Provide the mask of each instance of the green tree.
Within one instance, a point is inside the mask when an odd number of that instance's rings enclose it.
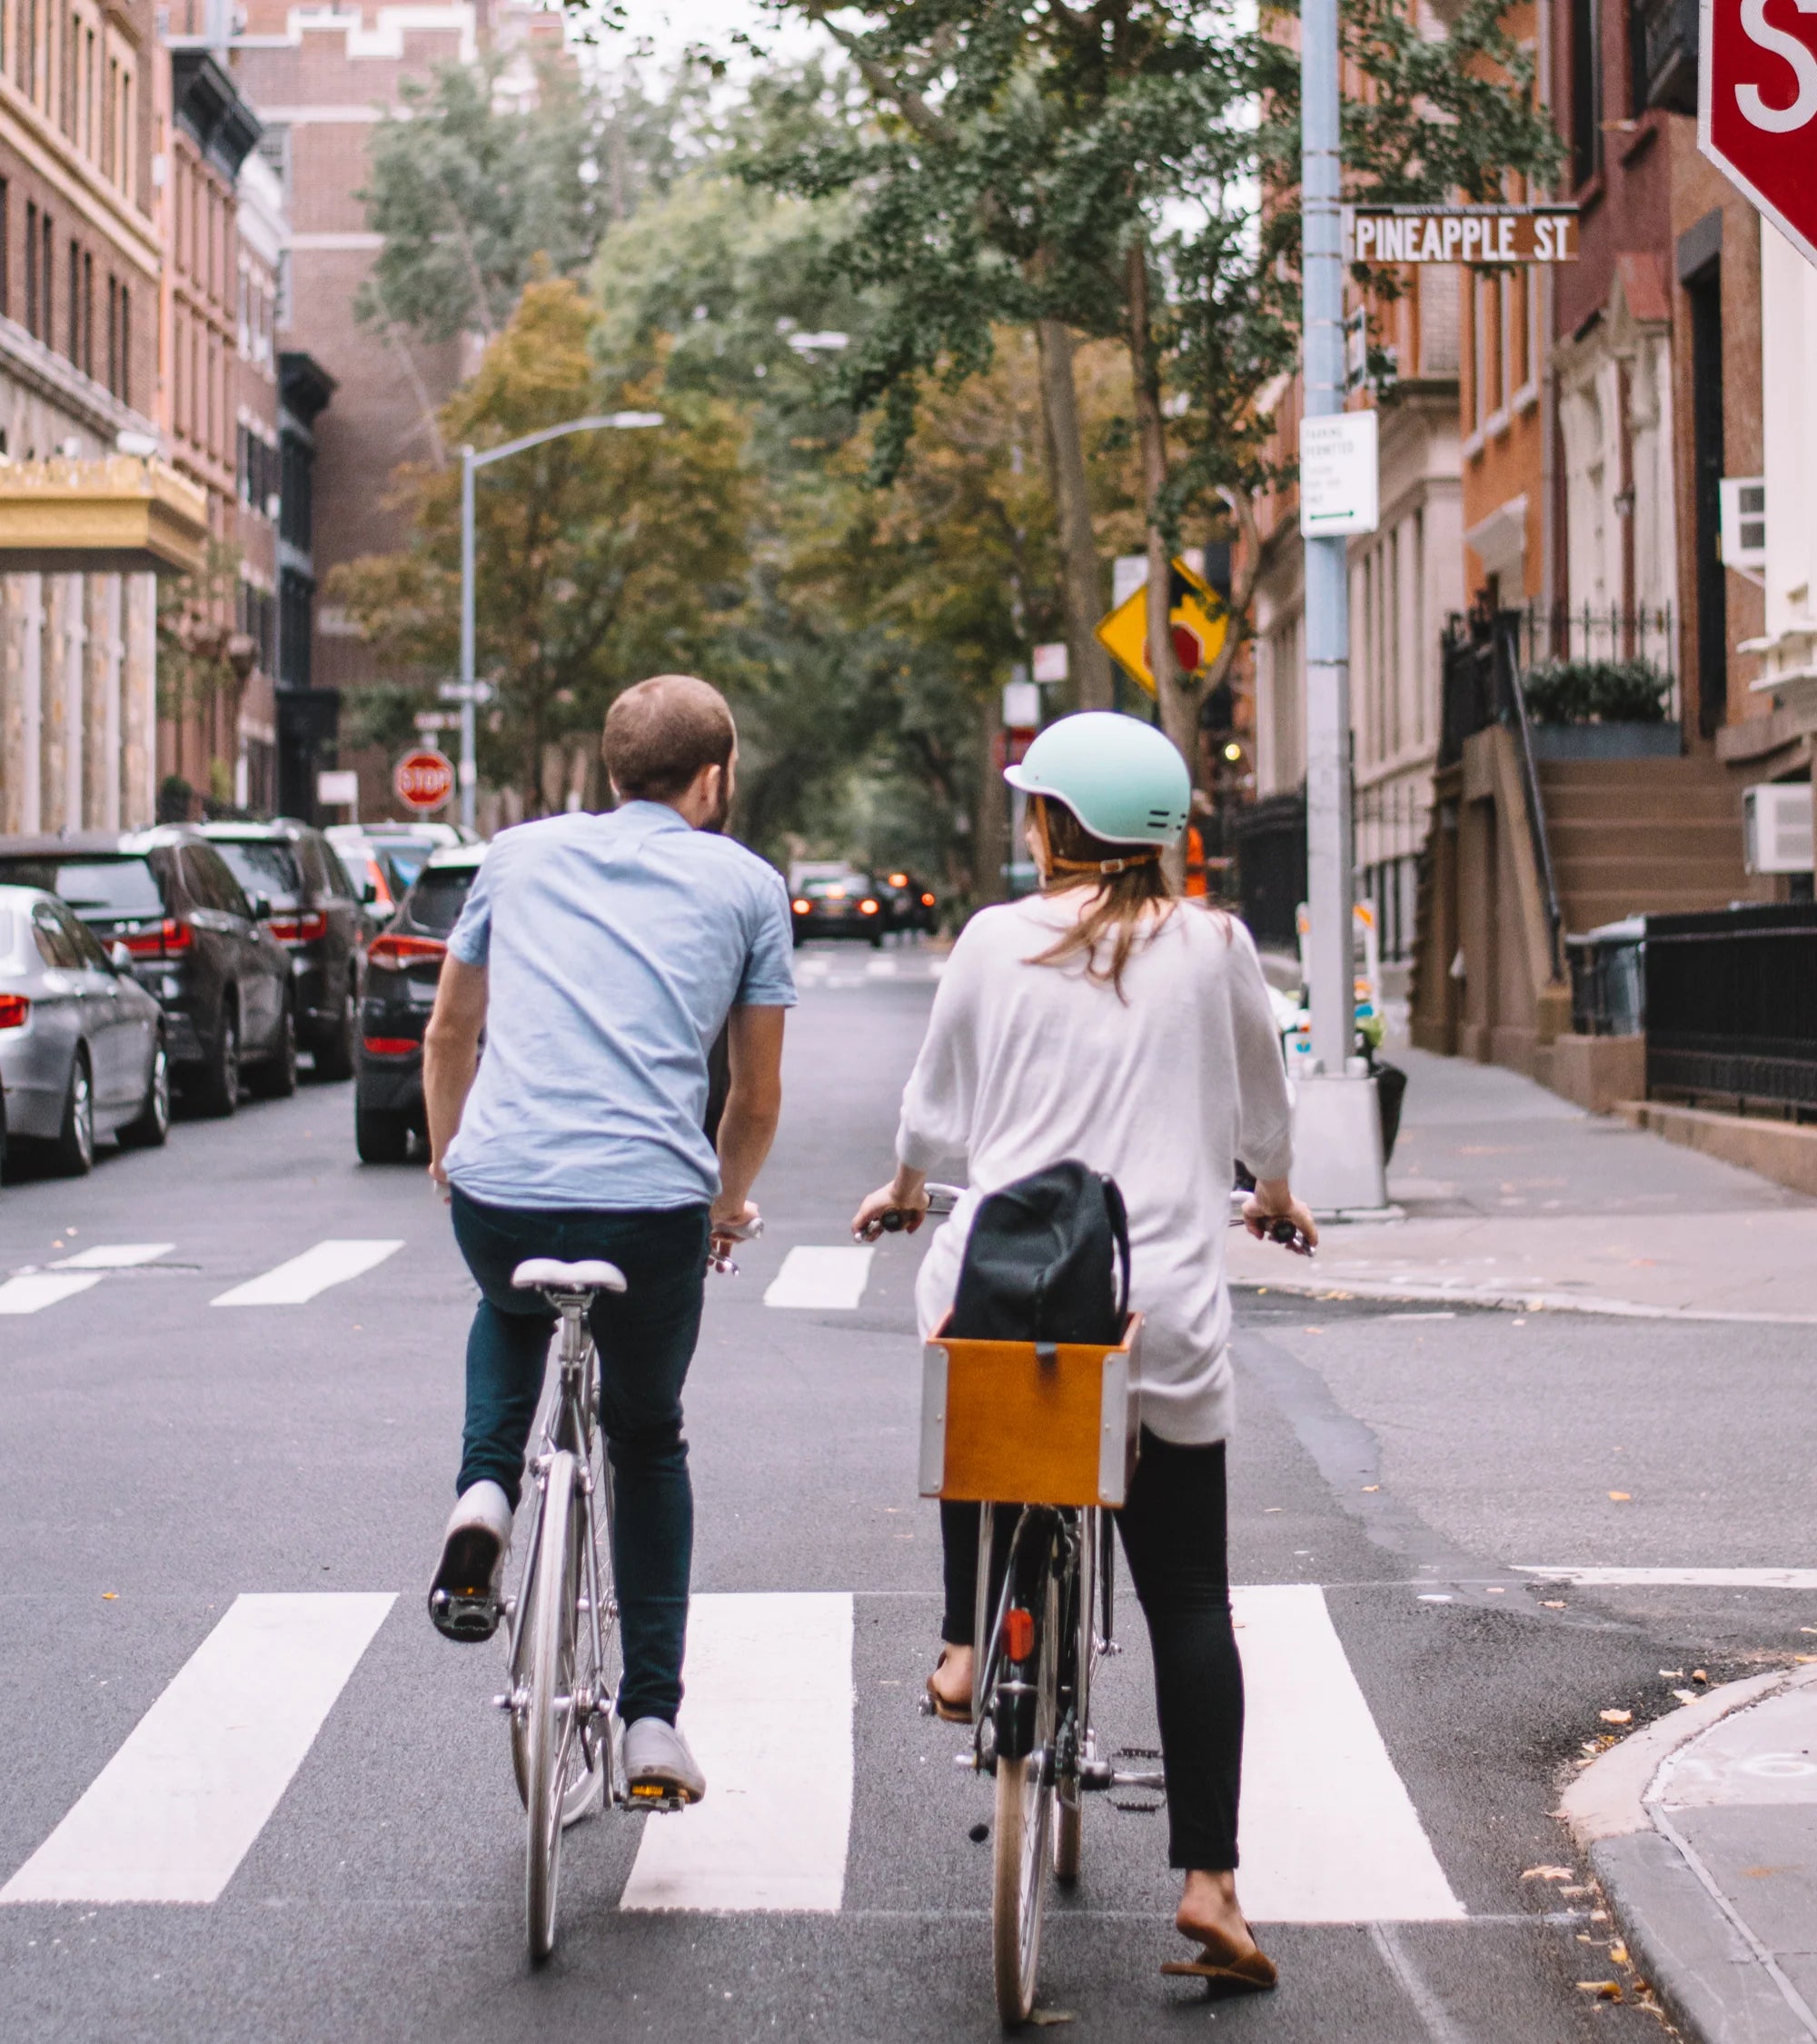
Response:
[[[775,0],[776,9],[819,20],[852,56],[872,103],[835,141],[779,146],[750,173],[781,189],[849,202],[847,230],[833,257],[879,308],[865,344],[845,372],[850,401],[880,412],[879,473],[903,461],[929,385],[961,382],[988,365],[1003,326],[1032,328],[1040,342],[1045,419],[1061,531],[1067,634],[1087,702],[1107,693],[1088,631],[1102,597],[1072,362],[1077,337],[1118,340],[1128,354],[1149,571],[1150,632],[1165,725],[1190,757],[1201,684],[1219,680],[1236,642],[1204,679],[1177,673],[1166,625],[1166,561],[1188,528],[1234,518],[1254,538],[1249,498],[1269,480],[1256,393],[1298,357],[1298,72],[1289,11],[1187,0],[883,0],[841,8],[826,0]],[[1343,11],[1345,57],[1361,91],[1345,110],[1345,155],[1350,185],[1388,201],[1493,196],[1511,171],[1544,180],[1558,164],[1558,142],[1534,95],[1532,64],[1501,26],[1505,0],[1469,0],[1449,28],[1427,41],[1393,0],[1357,0]]]
[[[595,734],[609,701],[625,685],[656,670],[709,667],[743,600],[755,484],[745,461],[746,422],[726,402],[663,387],[659,372],[633,385],[602,375],[594,352],[601,314],[568,279],[532,280],[474,376],[443,407],[441,423],[447,444],[492,445],[573,418],[622,409],[660,410],[662,428],[571,435],[515,457],[479,479],[476,500],[478,670],[498,683],[498,709],[483,737],[482,761],[495,779],[515,779],[530,814],[541,810],[544,747],[564,739]],[[395,554],[366,557],[335,570],[329,587],[392,665],[430,678],[453,672],[458,652],[460,484],[452,468],[402,471],[401,497],[412,518],[412,543]]]

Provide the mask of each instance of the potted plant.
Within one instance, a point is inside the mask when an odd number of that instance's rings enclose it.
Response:
[[[1683,747],[1680,723],[1667,717],[1673,680],[1646,660],[1631,659],[1542,661],[1525,671],[1521,682],[1536,759],[1580,760],[1679,756]]]

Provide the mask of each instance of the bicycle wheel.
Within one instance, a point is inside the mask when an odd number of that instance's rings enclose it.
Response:
[[[526,1877],[527,1936],[532,1960],[545,1960],[554,1946],[561,1851],[566,1803],[576,1763],[585,1773],[585,1756],[573,1702],[577,1617],[585,1508],[576,1483],[577,1463],[567,1452],[557,1452],[549,1459],[533,1579],[527,1587],[527,1635],[521,1712],[525,1761],[528,1844]]]
[[[1018,1758],[997,1755],[992,1912],[995,1995],[1000,2019],[1007,2029],[1025,2024],[1034,2006],[1054,1796],[1051,1781],[1059,1654],[1057,1586],[1049,1551],[1038,1561],[1039,1594],[1028,1606],[1036,1612],[1037,1634],[1032,1677],[1035,1690],[1034,1738],[1028,1753]]]
[[[1068,1887],[1077,1880],[1082,1855],[1083,1804],[1079,1769],[1089,1755],[1091,1677],[1094,1670],[1098,1513],[1089,1508],[1079,1513],[1077,1566],[1068,1583],[1061,1627],[1063,1662],[1058,1674],[1062,1708],[1071,1717],[1070,1736],[1064,1743],[1067,1764],[1056,1768],[1053,1870],[1058,1882]]]

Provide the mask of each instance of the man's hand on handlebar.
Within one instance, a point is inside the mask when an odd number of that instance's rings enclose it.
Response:
[[[710,1253],[717,1258],[726,1259],[736,1243],[750,1241],[762,1232],[761,1217],[757,1204],[748,1199],[728,1207],[716,1201],[710,1213]]]

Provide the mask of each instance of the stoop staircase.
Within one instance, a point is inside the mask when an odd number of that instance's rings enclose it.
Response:
[[[1600,761],[1541,761],[1538,770],[1564,930],[1575,935],[1631,915],[1724,908],[1733,900],[1757,898],[1761,884],[1743,871],[1740,783],[1717,759],[1707,756]]]

